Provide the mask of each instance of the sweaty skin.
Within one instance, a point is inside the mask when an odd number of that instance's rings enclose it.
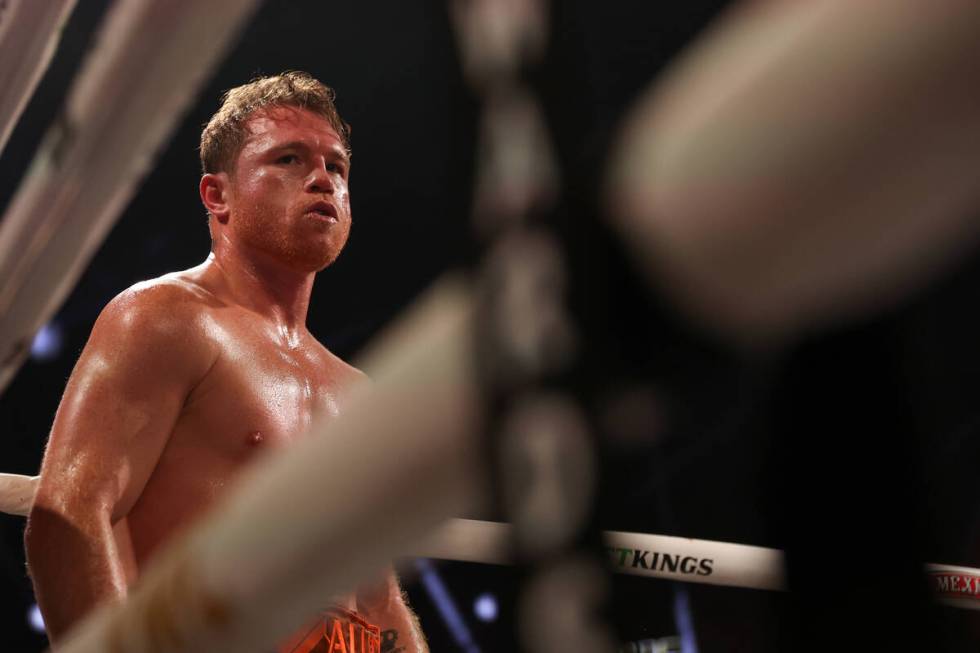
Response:
[[[98,603],[121,599],[159,547],[207,510],[252,459],[301,437],[315,417],[336,417],[343,409],[345,395],[365,376],[325,349],[304,326],[315,273],[333,262],[347,241],[351,220],[348,186],[349,160],[340,138],[324,118],[303,109],[277,107],[255,113],[248,121],[249,134],[230,172],[203,175],[199,192],[210,214],[212,253],[202,265],[133,286],[105,307],[73,372],[54,421],[25,538],[28,560],[39,604],[53,642]],[[413,650],[426,650],[414,620],[392,574],[344,603],[384,630],[395,630],[402,643],[419,642]]]

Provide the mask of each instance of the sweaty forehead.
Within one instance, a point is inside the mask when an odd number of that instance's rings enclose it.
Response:
[[[343,143],[327,119],[308,110],[294,107],[274,107],[270,109],[261,109],[249,118],[246,127],[248,134],[241,150],[241,156],[262,152],[288,142],[300,141],[315,149],[344,151]]]

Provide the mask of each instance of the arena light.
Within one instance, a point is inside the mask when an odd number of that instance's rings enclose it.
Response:
[[[692,613],[690,607],[689,595],[686,589],[680,586],[674,586],[673,605],[674,619],[679,633],[680,653],[698,653],[696,633],[694,626]]]
[[[421,582],[434,604],[460,650],[466,653],[480,653],[480,648],[474,641],[472,635],[447,587],[432,562],[426,559],[419,559],[414,563],[420,574]]]
[[[499,614],[499,605],[496,596],[489,592],[483,592],[475,598],[473,607],[474,613],[479,620],[488,623],[496,621]]]
[[[38,604],[32,603],[29,607],[27,613],[27,619],[29,627],[34,631],[42,634],[46,633],[45,623]]]
[[[53,321],[46,324],[38,331],[33,340],[31,346],[31,357],[35,360],[41,362],[45,362],[53,360],[60,354],[63,343],[63,331],[60,325]]]

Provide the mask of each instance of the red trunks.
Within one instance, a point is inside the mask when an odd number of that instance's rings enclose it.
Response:
[[[279,647],[279,653],[380,653],[380,628],[369,623],[352,611],[337,607],[328,609],[320,613],[316,621]]]

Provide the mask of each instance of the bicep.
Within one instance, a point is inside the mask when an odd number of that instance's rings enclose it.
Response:
[[[148,329],[141,329],[138,318],[124,314],[103,316],[97,325],[70,379],[55,419],[42,468],[39,501],[53,508],[70,509],[79,506],[109,510],[115,522],[129,511],[155,467],[177,420],[185,398],[193,382],[193,361],[187,361],[186,341],[153,325]]]

